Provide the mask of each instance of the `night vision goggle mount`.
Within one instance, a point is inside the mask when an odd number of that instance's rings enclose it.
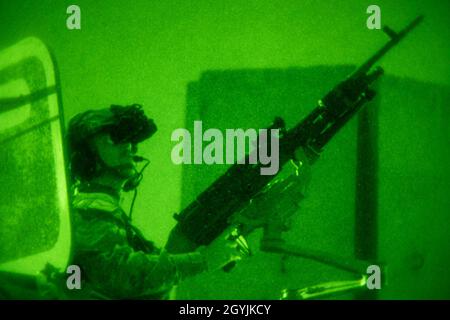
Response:
[[[128,106],[111,105],[110,110],[114,118],[114,124],[113,124],[107,128],[114,143],[124,143],[128,142],[134,144],[136,144],[145,140],[152,136],[157,130],[157,128],[153,120],[148,118],[144,113],[141,105],[137,104],[135,104]]]

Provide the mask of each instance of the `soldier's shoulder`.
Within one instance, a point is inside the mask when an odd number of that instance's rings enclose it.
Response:
[[[107,212],[113,212],[121,209],[120,208],[118,201],[110,195],[102,193],[79,193],[74,195],[72,201],[72,206],[74,209],[85,210],[95,210]]]
[[[118,225],[123,226],[125,222],[122,220],[123,212],[117,200],[108,194],[100,193],[79,193],[74,195],[72,201],[72,206],[74,213],[75,219],[77,222],[80,218],[83,221],[99,221],[111,222]]]

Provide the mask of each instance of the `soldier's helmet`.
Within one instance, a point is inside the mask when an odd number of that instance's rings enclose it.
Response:
[[[112,105],[110,108],[95,110],[89,110],[75,116],[70,120],[67,135],[72,179],[79,180],[90,180],[95,176],[96,166],[96,156],[92,151],[88,143],[89,139],[99,133],[106,132],[110,134],[111,138],[114,143],[128,143],[137,144],[151,137],[158,130],[154,121],[146,116],[141,105],[137,104],[127,106]]]

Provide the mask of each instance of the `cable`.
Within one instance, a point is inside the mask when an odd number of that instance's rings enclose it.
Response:
[[[132,221],[132,215],[134,206],[137,196],[137,187],[142,179],[143,177],[143,173],[146,168],[150,163],[150,160],[146,158],[138,156],[135,156],[134,159],[136,162],[145,161],[147,162],[139,172],[137,176],[137,179],[134,181],[133,182],[135,185],[134,189],[134,193],[133,198],[131,203],[128,217],[130,222]]]

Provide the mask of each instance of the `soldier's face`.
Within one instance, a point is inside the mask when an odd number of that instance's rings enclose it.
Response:
[[[115,169],[125,178],[133,176],[136,172],[136,165],[133,158],[137,151],[137,146],[130,143],[122,143],[118,144],[114,143],[108,133],[100,133],[92,138],[91,142],[91,146],[96,154],[100,157],[104,164],[110,168]]]

